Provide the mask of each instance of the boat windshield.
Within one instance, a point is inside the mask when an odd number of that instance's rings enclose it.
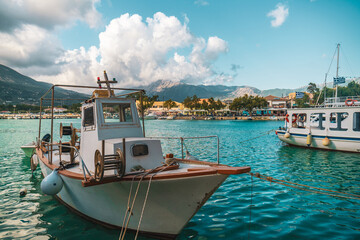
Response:
[[[115,123],[124,122],[131,123],[134,121],[131,109],[131,107],[130,103],[102,103],[102,106],[105,123]]]

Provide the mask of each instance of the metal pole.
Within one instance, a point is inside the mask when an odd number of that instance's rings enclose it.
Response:
[[[339,64],[339,50],[340,44],[337,44],[337,52],[338,50],[337,55],[337,67],[336,74],[336,78],[338,78]],[[338,88],[338,84],[336,84],[335,99],[335,103],[337,103],[337,97],[338,93],[337,95]],[[335,105],[336,107],[336,104]]]
[[[41,133],[41,125],[42,111],[42,100],[44,99],[40,98],[40,107],[39,122],[39,129],[38,138],[40,141]]]
[[[142,119],[143,131],[143,135],[145,138],[145,131],[144,116],[143,101],[142,94],[143,96],[143,92],[141,90],[140,94],[140,98],[141,114]]]
[[[53,130],[54,114],[54,91],[55,87],[53,85],[52,90],[52,98],[51,102],[52,100],[51,116],[51,150],[50,155],[51,153],[50,157],[51,161],[49,162],[52,164],[53,147]]]

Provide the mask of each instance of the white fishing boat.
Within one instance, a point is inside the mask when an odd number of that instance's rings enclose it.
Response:
[[[335,97],[328,98],[324,97],[325,100],[323,105],[312,108],[294,109],[288,109],[285,121],[285,126],[276,131],[278,138],[284,142],[290,145],[339,151],[360,152],[360,98],[356,96],[346,97],[337,97],[337,83],[345,83],[345,78],[338,76],[339,63],[337,65],[336,77],[334,79],[334,85],[336,85]],[[337,45],[338,59],[339,61],[339,50],[340,44]]]
[[[154,120],[158,118],[158,116],[154,113],[149,113],[147,116],[146,114],[144,118],[146,119],[144,120]]]
[[[60,124],[60,137],[63,141],[54,141],[53,137],[55,132],[53,119],[54,95],[55,87],[70,87],[65,85],[55,85],[47,92],[52,91],[52,109],[51,132],[42,139],[37,141],[36,154],[32,159],[33,163],[39,160],[42,173],[45,177],[41,184],[42,191],[46,194],[53,195],[68,207],[83,216],[100,224],[121,229],[120,237],[122,240],[128,230],[136,231],[136,237],[141,233],[163,238],[175,238],[194,215],[229,176],[233,174],[242,174],[250,171],[250,167],[230,167],[219,163],[219,153],[217,153],[217,162],[206,162],[184,157],[184,138],[179,138],[181,145],[181,156],[175,157],[169,152],[164,160],[160,139],[152,137],[145,137],[144,121],[140,121],[136,106],[135,99],[125,98],[127,95],[115,95],[113,90],[131,90],[142,95],[144,90],[111,88],[109,84],[117,81],[109,81],[105,72],[105,81],[98,80],[99,84],[106,83],[107,90],[91,87],[96,89],[90,99],[82,103],[82,121],[80,129]],[[109,119],[103,116],[108,112],[119,114],[117,119]],[[38,139],[40,139],[42,123],[40,115]],[[217,136],[208,136],[217,138],[217,146],[219,150],[219,142]],[[67,143],[63,140],[66,136],[70,139]]]

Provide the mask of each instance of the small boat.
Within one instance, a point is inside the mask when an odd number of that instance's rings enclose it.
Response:
[[[154,120],[158,118],[156,114],[152,113],[149,113],[147,116],[146,114],[144,118],[147,120]]]
[[[34,155],[35,149],[36,147],[35,142],[31,142],[33,143],[29,143],[25,145],[21,146],[22,151],[25,153],[26,157],[30,157],[28,158],[32,157],[33,153]]]
[[[217,162],[202,161],[191,158],[187,153],[185,159],[183,150],[184,138],[178,138],[182,145],[180,150],[181,156],[175,157],[171,152],[164,155],[161,145],[161,138],[145,137],[144,121],[140,122],[135,99],[131,99],[127,94],[115,95],[113,90],[125,90],[121,88],[112,88],[109,84],[117,81],[109,81],[105,72],[105,81],[98,80],[98,84],[106,83],[107,89],[88,86],[95,89],[92,97],[81,104],[82,122],[80,129],[76,129],[71,125],[60,125],[59,131],[60,139],[54,140],[54,127],[53,109],[51,120],[51,132],[37,142],[35,159],[39,160],[41,171],[44,176],[41,186],[42,191],[46,194],[55,196],[59,201],[81,215],[102,225],[120,229],[123,238],[128,230],[136,231],[136,238],[138,233],[164,238],[175,238],[195,214],[230,175],[242,174],[251,171],[250,167],[233,167],[221,164],[217,152]],[[118,113],[118,119],[106,119],[107,112]],[[144,90],[128,89],[132,93],[144,94]],[[38,140],[43,125],[40,116]],[[63,136],[71,137],[69,142],[61,142]],[[54,97],[55,85],[48,92],[52,91]],[[63,88],[77,86],[59,85]],[[169,136],[170,140],[175,136]]]

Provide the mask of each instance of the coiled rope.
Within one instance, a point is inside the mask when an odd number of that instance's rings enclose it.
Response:
[[[301,190],[315,193],[325,195],[342,198],[360,200],[360,195],[353,194],[336,191],[323,188],[316,187],[297,183],[284,180],[277,179],[269,176],[263,175],[259,173],[254,173],[250,172],[249,175],[256,177],[263,180],[271,182],[271,183],[275,183],[289,187]]]

